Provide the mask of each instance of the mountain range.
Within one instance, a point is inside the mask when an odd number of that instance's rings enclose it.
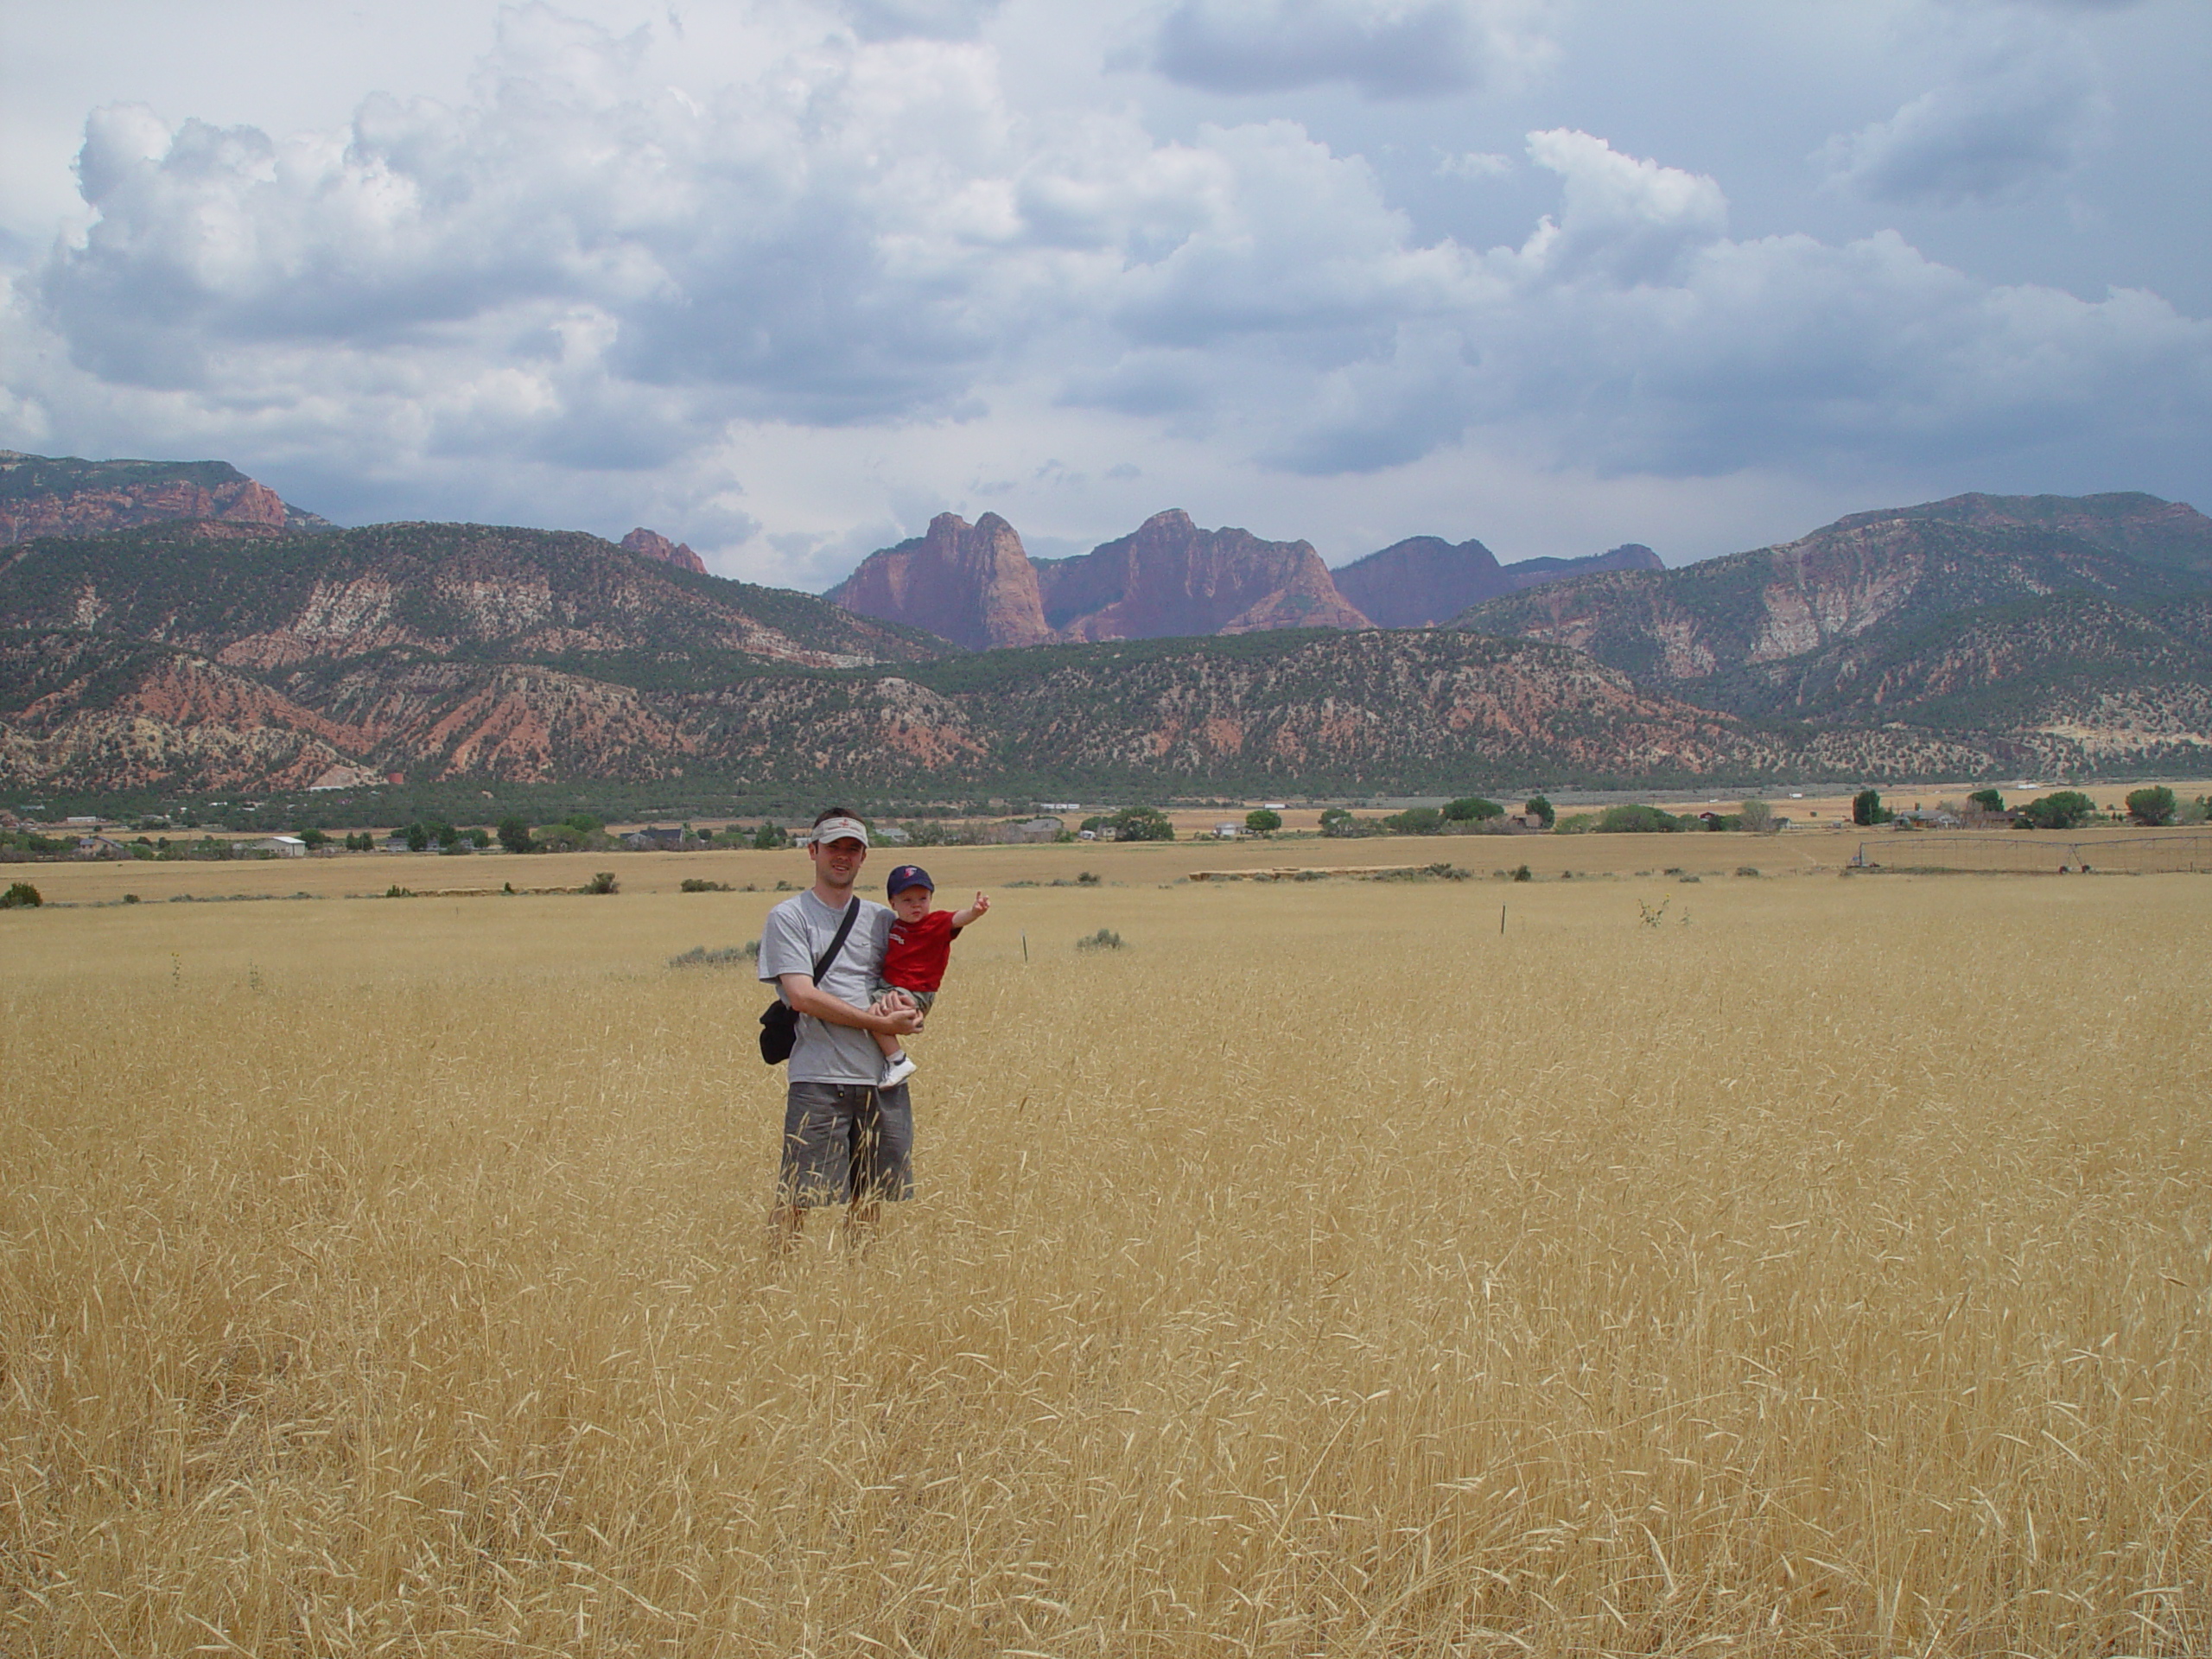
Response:
[[[1032,558],[1011,524],[990,512],[972,525],[953,513],[939,514],[925,535],[874,552],[824,597],[857,613],[926,629],[974,651],[1072,642],[1236,634],[1283,628],[1412,627],[1438,623],[1483,600],[1596,570],[1664,569],[1651,550],[1633,543],[1588,559],[1540,559],[1505,567],[1478,540],[1453,544],[1434,536],[1408,538],[1332,572],[1308,542],[1268,542],[1237,528],[1202,529],[1179,509],[1157,513],[1130,534],[1065,560]]]
[[[1077,559],[1031,560],[1004,519],[938,518],[926,536],[871,556],[845,586],[905,607],[910,622],[705,574],[685,547],[640,529],[619,545],[584,533],[422,523],[337,530],[218,463],[77,462],[14,456],[0,483],[16,519],[75,531],[0,545],[0,788],[264,791],[379,778],[715,779],[733,789],[849,787],[869,797],[1274,791],[1457,792],[1519,784],[1712,784],[2205,766],[2212,750],[2212,520],[2152,497],[1966,498],[1846,518],[1795,542],[1669,570],[1632,545],[1549,579],[1448,613],[1452,626],[1383,629],[1346,598],[1344,578],[1385,616],[1544,572],[1501,565],[1478,543],[1414,537],[1331,575],[1306,543],[1270,543],[1169,512]],[[1019,647],[968,651],[958,641],[1012,629]],[[168,502],[202,516],[122,526]]]

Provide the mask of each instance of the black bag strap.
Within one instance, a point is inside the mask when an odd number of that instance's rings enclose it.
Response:
[[[812,978],[818,988],[823,976],[839,954],[857,918],[861,901],[856,894],[849,903],[839,925],[829,946],[814,962]]]

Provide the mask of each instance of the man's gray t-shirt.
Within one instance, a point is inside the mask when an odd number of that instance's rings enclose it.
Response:
[[[827,949],[842,918],[844,908],[824,904],[809,889],[773,906],[764,925],[757,970],[762,982],[772,982],[785,973],[812,974],[814,961]],[[874,1084],[883,1070],[883,1058],[870,1032],[800,1015],[789,1068],[791,1081]],[[859,1009],[868,1007],[894,915],[887,906],[863,899],[849,937],[820,982],[820,988]]]

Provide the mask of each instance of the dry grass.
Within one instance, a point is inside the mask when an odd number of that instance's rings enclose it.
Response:
[[[963,944],[917,1079],[923,1192],[857,1257],[823,1228],[780,1274],[760,1251],[781,1083],[750,1053],[760,992],[744,976],[665,970],[676,950],[749,938],[772,895],[633,893],[611,898],[54,909],[0,917],[10,971],[0,995],[0,1650],[10,1654],[755,1654],[2202,1653],[2212,1645],[2212,1170],[2204,1103],[2212,882],[2202,878],[1180,887],[1015,890]],[[947,890],[1006,868],[982,849],[933,857]],[[1077,955],[1074,939],[1106,925],[1130,948]]]

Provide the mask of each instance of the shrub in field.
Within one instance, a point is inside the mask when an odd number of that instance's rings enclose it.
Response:
[[[2126,808],[2130,818],[2139,824],[2154,827],[2173,823],[2177,812],[2177,800],[2173,791],[2165,786],[2154,786],[2131,791],[2126,798]]]
[[[619,891],[619,881],[613,872],[600,872],[595,874],[578,890],[581,893],[599,895],[613,894]]]
[[[1762,874],[1757,868],[1747,866],[1737,867],[1735,873],[1738,877],[1758,878]]]
[[[1095,872],[1085,871],[1080,872],[1075,879],[1075,885],[1081,887],[1096,887],[1101,885],[1101,877]]]
[[[1248,812],[1245,818],[1245,826],[1248,831],[1257,836],[1268,836],[1281,829],[1283,822],[1280,814],[1269,809],[1262,808]]]
[[[1124,941],[1118,932],[1102,927],[1094,933],[1076,941],[1076,948],[1079,950],[1118,950],[1124,948]]]
[[[35,887],[28,882],[17,881],[10,885],[4,893],[0,893],[0,909],[41,907],[43,902],[42,896]]]
[[[757,960],[760,946],[758,939],[741,945],[711,950],[701,945],[669,959],[671,968],[702,966],[720,967],[736,967]]]
[[[680,884],[680,890],[687,893],[715,892],[725,893],[734,891],[734,887],[730,884],[702,878],[685,878]]]
[[[1524,883],[1532,881],[1534,878],[1530,867],[1525,863],[1515,868],[1511,878],[1516,883]]]

